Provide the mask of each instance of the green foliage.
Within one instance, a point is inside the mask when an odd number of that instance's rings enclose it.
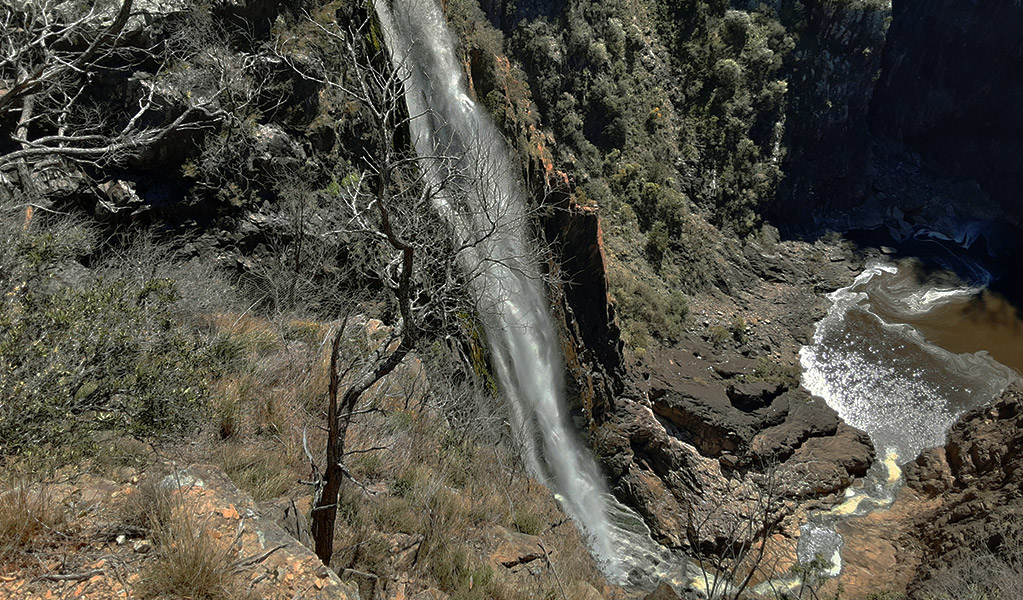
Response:
[[[728,329],[719,325],[713,325],[708,328],[707,333],[707,338],[715,347],[719,348],[724,347],[731,338],[731,336]]]
[[[522,509],[516,509],[513,514],[513,523],[517,531],[531,535],[539,535],[543,530],[546,524],[542,516],[530,511]]]
[[[0,396],[0,441],[3,453],[30,453],[43,446],[71,455],[90,447],[90,432],[109,429],[140,436],[179,432],[191,426],[204,406],[207,383],[214,371],[203,339],[178,323],[176,316],[177,287],[173,281],[153,275],[139,277],[116,273],[93,275],[84,271],[75,259],[93,248],[94,240],[87,228],[70,222],[42,223],[37,219],[25,225],[6,223],[1,233],[7,246],[0,260]]]
[[[625,330],[625,334],[630,345],[641,347],[645,346],[646,337],[651,335],[663,340],[678,340],[683,333],[688,312],[688,302],[684,294],[677,290],[670,290],[652,285],[634,274],[621,269],[611,269],[609,276],[619,315],[632,327]]]
[[[748,325],[745,319],[740,316],[736,316],[730,324],[728,330],[734,340],[740,344],[744,344],[748,340],[747,329]]]
[[[801,368],[797,365],[788,365],[780,363],[765,357],[758,357],[752,374],[752,378],[773,383],[778,383],[787,388],[794,388],[799,386],[801,374]]]

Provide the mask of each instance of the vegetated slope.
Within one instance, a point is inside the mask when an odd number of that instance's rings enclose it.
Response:
[[[4,501],[54,492],[49,479],[80,481],[81,474],[97,475],[133,489],[141,473],[191,462],[214,462],[255,499],[309,505],[311,461],[322,467],[328,337],[340,327],[348,327],[342,357],[361,367],[399,319],[388,285],[389,250],[365,229],[353,231],[342,198],[366,182],[366,160],[380,155],[363,104],[337,86],[351,80],[351,63],[324,28],[362,24],[368,13],[347,3],[228,3],[163,5],[135,14],[77,5],[55,13],[43,3],[2,7],[5,40],[52,33],[47,27],[76,27],[54,54],[14,54],[28,68],[0,70],[6,88],[27,91],[4,97],[0,153],[0,290],[0,393]],[[375,576],[379,590],[411,594],[433,588],[465,598],[546,596],[562,586],[593,595],[603,583],[581,540],[546,488],[526,475],[501,419],[478,325],[455,291],[444,299],[445,319],[423,325],[417,355],[362,400],[349,430],[346,490],[333,567]],[[25,532],[3,524],[4,581],[52,590],[95,568],[114,578],[130,574],[101,566],[109,536],[101,531],[108,506],[97,500],[65,520],[28,501],[20,506],[51,529]],[[446,231],[429,229],[431,215],[394,212],[390,225],[397,230],[416,218],[415,247],[448,251]],[[173,545],[156,542],[141,566],[169,559]],[[61,77],[27,83],[21,76],[56,68]],[[421,259],[415,285],[439,276]],[[68,56],[89,57],[67,72],[59,67]],[[396,564],[390,550],[398,542],[407,551]],[[170,586],[159,594],[194,592]],[[308,513],[296,521],[301,537]]]

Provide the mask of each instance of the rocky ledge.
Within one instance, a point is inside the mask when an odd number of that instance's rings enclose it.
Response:
[[[867,472],[875,453],[865,433],[843,424],[833,409],[798,386],[798,348],[811,337],[813,325],[827,310],[828,301],[820,294],[848,284],[862,267],[865,256],[838,238],[831,241],[748,244],[738,256],[736,271],[722,277],[744,279],[727,294],[717,290],[691,301],[693,325],[677,345],[649,349],[638,355],[627,352],[623,394],[614,400],[614,412],[598,426],[594,438],[597,451],[614,484],[614,492],[643,515],[657,540],[670,547],[713,552],[735,542],[736,520],[748,520],[757,505],[770,504],[770,519],[792,547],[806,511],[840,502],[843,490]]]

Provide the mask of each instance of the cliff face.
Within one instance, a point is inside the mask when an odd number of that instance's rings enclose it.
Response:
[[[1017,109],[1023,101],[1023,82],[1018,75],[1023,67],[1023,41],[1018,35],[1023,26],[1023,4],[1010,0],[988,2],[941,0],[925,3],[896,0],[892,4],[892,21],[882,59],[882,71],[871,102],[870,124],[875,138],[901,143],[946,174],[960,180],[975,180],[1001,208],[1007,219],[1017,225],[1023,223],[1023,211],[1015,201],[1015,191],[1023,182],[1023,165],[1018,158],[1023,149],[1023,114]]]
[[[770,211],[773,217],[786,221],[806,216],[793,205],[818,212],[846,208],[868,193],[872,140],[868,124],[871,95],[879,71],[891,10],[886,2],[839,3],[835,2],[800,3],[789,0],[779,0],[774,4],[782,23],[796,34],[796,46],[787,64],[789,87],[784,144],[788,151],[784,168],[787,176],[781,195],[782,201]]]

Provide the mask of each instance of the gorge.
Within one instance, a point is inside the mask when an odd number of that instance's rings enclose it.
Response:
[[[1018,371],[1021,367],[1019,157],[1020,5],[1004,2],[573,0],[564,2],[432,0],[356,3],[320,0],[117,3],[93,7],[25,1],[0,8],[6,41],[0,45],[0,288],[0,452],[11,473],[74,470],[140,491],[147,474],[212,461],[226,476],[199,469],[209,481],[232,481],[257,500],[249,504],[301,542],[318,461],[330,334],[343,330],[333,357],[367,371],[415,318],[416,347],[353,408],[330,581],[352,582],[362,598],[584,598],[807,594],[940,598],[952,575],[990,573],[980,589],[1013,589],[998,569],[1020,563]],[[18,580],[39,592],[93,566],[52,566],[57,541],[0,550],[4,592]],[[353,88],[355,62],[402,89],[391,131],[378,131],[371,97]],[[399,261],[380,235],[393,225],[414,255],[405,310],[393,293]],[[372,209],[385,197],[419,201],[380,219]],[[256,565],[249,588],[286,580]],[[158,543],[137,569],[165,559],[171,545]],[[156,537],[141,525],[122,525],[118,535]],[[20,484],[0,477],[0,500]],[[42,474],[30,485],[61,490]],[[109,534],[114,554],[133,550]]]

